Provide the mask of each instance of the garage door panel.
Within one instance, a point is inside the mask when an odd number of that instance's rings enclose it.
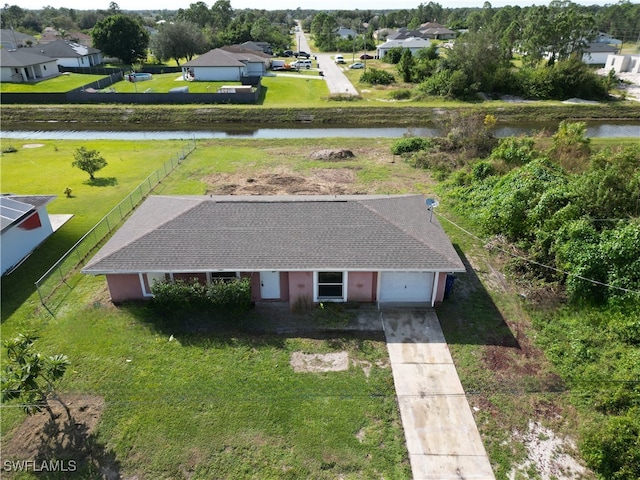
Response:
[[[380,278],[380,302],[431,302],[434,272],[382,272]]]

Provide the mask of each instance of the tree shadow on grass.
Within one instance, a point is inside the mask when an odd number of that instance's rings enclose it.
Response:
[[[446,300],[437,308],[437,312],[443,332],[448,344],[456,344],[489,345],[520,349],[520,343],[514,335],[502,314],[497,307],[472,266],[462,251],[455,245],[458,254],[465,265],[466,273],[456,274],[452,288]],[[503,282],[498,272],[491,272],[496,278],[497,283]]]
[[[269,345],[278,348],[285,348],[286,338],[306,338],[313,339],[352,338],[363,340],[385,340],[383,331],[353,330],[319,324],[311,311],[300,315],[292,313],[288,307],[268,309],[254,309],[236,314],[208,312],[176,312],[169,314],[157,312],[146,302],[125,302],[118,306],[157,334],[178,339],[182,345],[207,346],[215,345],[244,346],[255,347]]]
[[[45,412],[27,417],[14,433],[3,453],[3,457],[31,462],[25,466],[36,474],[37,478],[56,480],[78,478],[102,478],[112,480],[121,478],[120,471],[121,467],[116,455],[97,439],[94,432],[99,421],[104,405],[103,398],[95,396],[68,396],[62,401],[48,400],[53,416]]]
[[[118,184],[117,177],[100,177],[98,178],[90,179],[84,183],[90,186],[101,187],[114,186]]]

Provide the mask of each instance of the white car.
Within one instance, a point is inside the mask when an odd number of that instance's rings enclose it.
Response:
[[[349,66],[350,69],[361,69],[365,67],[364,63],[360,62],[357,62],[350,65]]]

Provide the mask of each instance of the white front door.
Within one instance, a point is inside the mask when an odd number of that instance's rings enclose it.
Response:
[[[260,272],[260,276],[261,296],[262,299],[280,299],[280,272],[270,271],[272,272]]]

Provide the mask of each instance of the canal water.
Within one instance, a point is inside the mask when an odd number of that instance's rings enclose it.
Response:
[[[200,139],[237,138],[276,139],[335,138],[399,138],[406,136],[434,137],[439,135],[439,129],[428,127],[366,127],[362,128],[340,127],[251,128],[226,127],[222,126],[214,129],[203,130],[199,129],[171,130],[162,131],[134,130],[119,131],[111,130],[4,130],[0,132],[0,137],[10,139],[33,140],[148,140]],[[640,137],[640,122],[595,122],[587,124],[587,136],[591,138],[605,138]],[[529,134],[544,130],[554,133],[558,124],[525,124],[521,125],[495,127],[494,133],[498,138]]]

